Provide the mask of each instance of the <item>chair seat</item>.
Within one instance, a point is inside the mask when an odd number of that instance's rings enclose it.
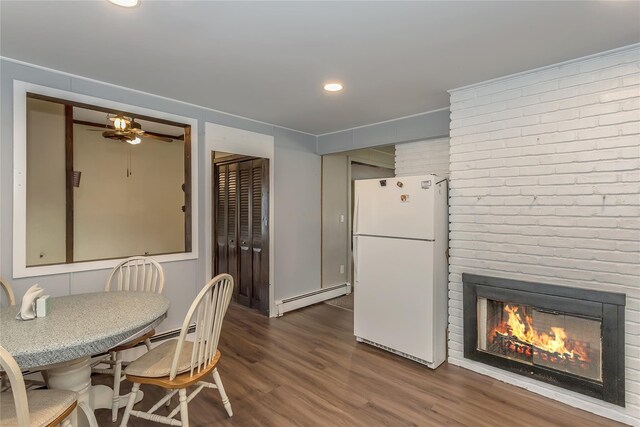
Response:
[[[77,393],[63,390],[33,390],[27,392],[30,420],[32,426],[48,426],[56,421],[60,421],[65,417],[72,412],[76,405],[77,399]],[[4,427],[12,427],[17,425],[16,407],[14,402],[13,393],[9,392],[0,393],[0,424]]]
[[[147,339],[152,338],[155,334],[155,330],[152,330],[147,333],[143,335],[125,343],[111,349],[110,351],[120,352],[134,347],[143,342]]]
[[[192,376],[190,372],[190,369],[178,375],[174,379],[170,379],[168,375],[161,377],[147,377],[131,375],[127,375],[127,378],[130,382],[142,384],[151,384],[168,389],[183,389],[197,383],[207,376],[216,368],[221,356],[220,350],[218,350],[210,363],[206,366],[202,366],[199,371],[195,369]]]
[[[154,378],[168,376],[170,372],[178,340],[174,339],[164,342],[151,350],[127,366],[124,374],[142,377],[152,377]],[[193,343],[189,341],[184,341],[182,350],[177,368],[177,373],[182,373],[190,370]]]

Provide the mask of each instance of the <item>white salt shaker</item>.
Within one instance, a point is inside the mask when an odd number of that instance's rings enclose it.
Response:
[[[36,315],[38,318],[47,316],[47,315],[50,311],[50,306],[51,304],[49,295],[45,295],[36,299]]]

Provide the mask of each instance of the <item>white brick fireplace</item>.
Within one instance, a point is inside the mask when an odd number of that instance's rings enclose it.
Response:
[[[449,358],[450,362],[534,391],[560,401],[630,424],[640,425],[640,44],[623,49],[498,79],[451,91],[450,178],[450,255]],[[620,407],[465,359],[463,355],[462,273],[468,273],[615,292],[626,294],[625,354],[626,408]]]

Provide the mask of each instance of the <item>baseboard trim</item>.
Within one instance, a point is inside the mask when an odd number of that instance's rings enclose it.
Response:
[[[296,296],[276,301],[276,316],[279,317],[285,313],[334,298],[349,294],[351,293],[351,284],[349,283],[342,284],[320,289],[319,290]]]
[[[170,330],[157,334],[150,338],[151,344],[156,343],[164,341],[169,339],[176,338],[180,335],[181,330],[182,329],[179,328]],[[92,360],[100,359],[108,355],[108,352],[104,352],[92,356]],[[187,333],[192,334],[195,330],[195,324],[191,324],[189,328]],[[132,349],[141,347],[145,346],[144,342],[139,342],[136,346],[132,347]],[[129,350],[125,350],[125,353]]]

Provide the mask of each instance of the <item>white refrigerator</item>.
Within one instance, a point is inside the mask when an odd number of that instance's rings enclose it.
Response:
[[[434,369],[446,359],[446,349],[448,264],[447,260],[448,236],[448,192],[446,179],[432,175],[361,180],[355,182],[353,241],[354,271],[354,334],[357,340],[379,347],[424,364]]]

